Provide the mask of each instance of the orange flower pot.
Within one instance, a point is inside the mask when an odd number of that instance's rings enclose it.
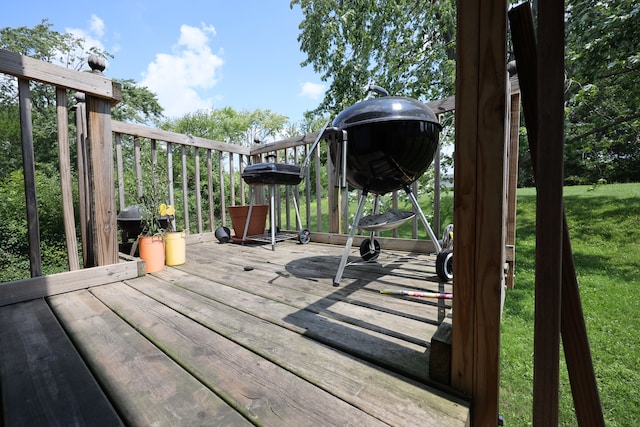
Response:
[[[163,270],[165,263],[165,248],[163,236],[139,236],[139,249],[140,257],[146,262],[146,272],[149,273]]]
[[[247,236],[251,236],[264,234],[267,215],[269,207],[268,205],[253,205],[248,229]],[[236,238],[242,239],[247,218],[249,207],[248,205],[242,205],[238,206],[228,206],[229,213]]]

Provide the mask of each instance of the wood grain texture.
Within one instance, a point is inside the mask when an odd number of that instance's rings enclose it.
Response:
[[[63,216],[69,270],[76,270],[80,268],[78,256],[73,198],[70,152],[68,128],[67,99],[66,89],[57,88],[56,93],[56,100],[58,143],[59,167]]]
[[[466,425],[469,420],[469,403],[429,378],[429,338],[450,307],[436,300],[380,294],[379,289],[393,287],[451,293],[451,285],[437,282],[433,256],[382,252],[377,262],[351,266],[342,286],[336,289],[331,283],[343,248],[334,245],[281,243],[275,252],[259,245],[223,245],[213,241],[187,245],[187,262],[181,266],[103,286],[59,294],[47,299],[56,317],[49,323],[60,323],[102,389],[126,425],[237,425],[247,420],[255,425],[348,425],[445,426]],[[17,331],[24,340],[30,334],[13,325],[14,317],[1,323],[4,329]],[[0,357],[22,357],[7,346],[0,345]],[[0,309],[22,309],[26,304],[13,304]],[[24,403],[12,408],[24,412]],[[1,372],[0,385],[6,380]]]
[[[87,116],[89,181],[90,215],[91,232],[96,239],[90,249],[93,255],[88,257],[90,262],[87,266],[92,267],[118,263],[117,215],[115,201],[113,150],[110,111],[110,103],[103,99],[87,96],[86,104],[87,110]]]
[[[123,425],[110,403],[72,345],[44,300],[38,299],[32,301],[0,308],[0,347],[6,351],[0,351],[0,392],[2,396],[2,418],[0,424],[8,426],[53,426],[90,425],[99,420],[103,425],[118,426]]]
[[[83,92],[98,97],[110,99],[114,99],[114,88],[111,79],[99,74],[76,71],[68,68],[41,61],[35,59],[2,49],[0,49],[0,72],[29,80],[34,80],[55,85],[55,86],[75,91]]]
[[[458,4],[457,73],[456,102],[455,199],[454,222],[456,226],[456,239],[454,273],[456,296],[453,303],[454,318],[452,336],[452,386],[473,396],[472,425],[495,425],[498,416],[499,390],[500,305],[504,274],[506,227],[506,119],[507,115],[506,32],[506,2],[459,0]]]
[[[79,291],[75,293],[50,299],[53,310],[63,323],[71,338],[75,342],[86,361],[104,388],[105,392],[114,403],[126,424],[133,425],[251,425],[218,396],[199,382],[161,351],[87,291]],[[146,307],[139,307],[140,311],[144,311]]]
[[[568,229],[566,221],[566,214],[562,215],[562,271],[560,327],[576,414],[579,425],[604,425],[604,419],[595,376],[581,302]],[[537,58],[537,47],[530,4],[524,4],[512,9],[509,13],[514,49],[519,68],[523,108],[532,158],[534,178],[538,172],[537,163],[538,139]],[[548,415],[541,413],[536,417],[541,420],[547,420]],[[546,410],[543,405],[539,405],[540,411]],[[556,405],[552,403],[549,407],[553,409]],[[548,396],[542,397],[545,401]]]
[[[32,108],[29,81],[24,79],[18,79],[18,88],[22,150],[23,170],[26,211],[28,233],[30,269],[31,277],[42,276],[42,264],[40,246],[40,234],[35,175],[35,162],[33,140]]]
[[[63,293],[136,277],[144,274],[144,262],[137,260],[109,265],[66,272],[10,282],[0,283],[0,306]]]
[[[135,136],[139,138],[155,139],[161,141],[169,142],[184,145],[195,146],[201,148],[219,150],[227,152],[232,151],[238,153],[249,155],[249,148],[207,139],[199,137],[177,133],[149,127],[141,125],[113,120],[111,124],[113,132]]]

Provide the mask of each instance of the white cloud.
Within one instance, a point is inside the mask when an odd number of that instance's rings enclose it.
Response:
[[[315,100],[319,99],[323,95],[325,91],[325,85],[309,82],[305,82],[302,86],[300,93],[299,91],[299,96],[303,96]]]
[[[104,31],[105,25],[103,20],[96,15],[92,13],[89,23],[91,32],[99,37],[101,37],[104,35]]]
[[[202,25],[201,29],[186,25],[181,26],[177,44],[173,46],[172,53],[157,53],[154,62],[149,64],[140,84],[147,87],[158,95],[159,102],[163,107],[167,116],[174,117],[198,110],[211,108],[214,98],[203,98],[202,92],[215,86],[221,78],[221,71],[224,61],[218,56],[213,54],[209,46],[209,35],[215,35],[215,27]]]
[[[103,43],[100,39],[104,34],[105,25],[103,20],[96,15],[92,15],[89,21],[89,29],[73,28],[66,28],[65,32],[73,35],[74,37],[84,39],[83,49],[76,49],[73,54],[78,57],[82,57],[89,49],[94,48],[102,51],[106,50]],[[66,55],[61,54],[59,58],[59,65],[68,66],[72,64],[66,64]]]

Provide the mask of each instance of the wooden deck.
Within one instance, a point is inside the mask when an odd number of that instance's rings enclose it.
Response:
[[[433,387],[429,372],[429,341],[451,306],[443,300],[397,297],[378,293],[383,288],[451,292],[450,286],[437,282],[433,257],[383,252],[376,263],[348,265],[340,288],[331,286],[343,247],[313,243],[305,246],[288,240],[275,246],[221,244],[214,242],[187,245],[187,264],[143,277],[0,307],[0,382],[4,425],[164,425],[373,426],[446,426],[465,425],[469,417],[469,403]]]

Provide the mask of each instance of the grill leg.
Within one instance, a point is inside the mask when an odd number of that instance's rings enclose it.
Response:
[[[275,185],[269,185],[270,199],[270,209],[271,235],[271,239],[272,251],[275,251],[275,241],[276,243],[275,235],[276,231],[275,206],[275,191],[274,189]]]
[[[405,190],[411,201],[415,210],[419,216],[424,225],[427,230],[427,232],[435,247],[437,253],[439,253],[443,250],[435,234],[425,216],[415,196],[409,187],[405,187]]]
[[[353,223],[350,230],[349,234],[338,269],[338,270],[334,279],[333,286],[338,286],[342,278],[351,247],[353,243],[353,239],[358,225],[361,218],[364,205],[367,197],[367,192],[361,192],[358,206]]]
[[[249,196],[250,202],[247,216],[244,229],[242,240],[242,244],[244,245],[247,235],[248,230],[253,207],[253,186],[249,186]]]

